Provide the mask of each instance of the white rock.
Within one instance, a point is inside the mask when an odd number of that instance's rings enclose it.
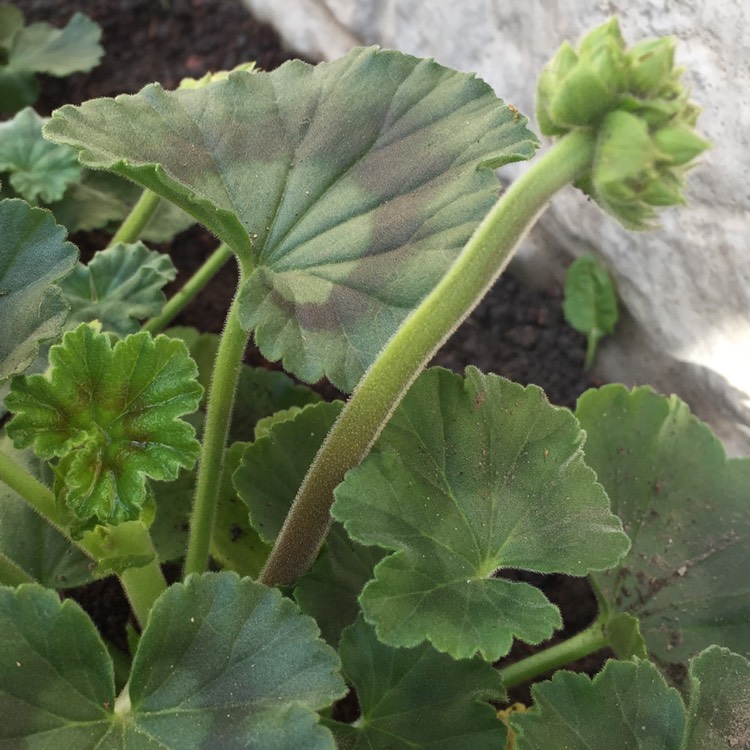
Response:
[[[358,44],[377,44],[420,56],[428,56],[457,69],[477,72],[506,100],[531,117],[534,130],[534,85],[539,72],[565,37],[575,43],[585,31],[617,13],[627,42],[669,33],[679,38],[678,61],[688,69],[685,79],[704,110],[698,129],[715,145],[689,177],[689,208],[671,209],[663,214],[661,230],[630,234],[571,189],[558,196],[526,243],[520,258],[521,269],[537,277],[551,273],[559,279],[571,256],[594,251],[612,272],[625,311],[617,337],[601,350],[597,370],[606,378],[633,384],[648,383],[686,399],[697,414],[711,423],[732,455],[750,455],[750,128],[750,8],[748,0],[696,3],[637,0],[631,3],[574,0],[561,4],[530,0],[520,3],[484,0],[244,0],[255,15],[275,25],[287,45],[315,59],[334,59]],[[502,172],[507,178],[518,174],[526,165],[513,165]]]

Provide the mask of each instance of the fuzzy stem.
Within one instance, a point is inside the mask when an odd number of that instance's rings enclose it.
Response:
[[[232,250],[223,242],[209,257],[174,296],[170,298],[159,315],[152,318],[142,326],[142,330],[156,334],[163,330],[208,283],[233,255]]]
[[[506,689],[527,682],[541,674],[566,665],[604,648],[609,645],[605,629],[606,625],[606,616],[600,614],[592,624],[582,631],[562,642],[547,648],[499,670],[503,685]]]
[[[237,292],[228,313],[216,356],[208,399],[204,432],[193,506],[184,575],[204,572],[207,567],[210,543],[214,522],[217,499],[223,471],[223,463],[240,369],[249,336],[239,323],[239,292],[243,276],[241,273]]]
[[[442,280],[400,327],[365,374],[332,428],[309,469],[260,578],[267,585],[290,585],[313,563],[328,530],[334,488],[342,481],[345,473],[363,460],[393,411],[423,367],[457,327],[472,311],[505,268],[517,246],[555,193],[590,169],[594,153],[595,136],[587,131],[574,131],[560,140],[509,188],[481,223]]]
[[[140,236],[144,228],[156,209],[161,199],[159,195],[148,189],[145,189],[116,233],[109,242],[109,248],[119,243],[131,243],[136,241]]]

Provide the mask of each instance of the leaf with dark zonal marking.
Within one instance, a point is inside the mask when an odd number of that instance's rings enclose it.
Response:
[[[270,73],[235,72],[204,87],[167,92],[154,83],[133,96],[99,99],[57,110],[45,129],[47,138],[76,147],[85,166],[109,169],[143,184],[187,211],[233,248],[248,273],[241,294],[241,317],[267,359],[282,359],[287,370],[312,383],[325,375],[342,390],[350,391],[406,316],[437,283],[496,199],[499,186],[491,168],[532,156],[537,142],[523,118],[496,98],[490,87],[478,78],[397,52],[357,48],[338,61],[313,67],[295,60]]]

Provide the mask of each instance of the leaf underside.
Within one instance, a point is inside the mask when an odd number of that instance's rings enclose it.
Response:
[[[713,643],[724,646],[746,657],[750,656],[750,578],[750,459],[726,459],[722,446],[706,425],[698,420],[678,397],[662,397],[646,387],[629,391],[622,386],[612,385],[587,392],[579,401],[576,413],[588,435],[585,460],[595,469],[633,544],[630,551],[617,568],[591,576],[614,612],[626,612],[637,617],[651,658],[658,662],[671,680],[678,683],[685,678],[688,660]]]
[[[527,584],[494,577],[495,571],[507,568],[578,575],[615,565],[629,545],[593,472],[583,463],[583,433],[569,411],[551,406],[539,388],[522,386],[468,367],[465,379],[441,369],[428,370],[418,379],[392,417],[371,455],[336,489],[332,513],[355,541],[394,551],[375,567],[375,576],[359,598],[366,619],[375,625],[379,638],[392,646],[412,646],[428,638],[436,648],[460,659],[479,652],[490,661],[507,654],[514,636],[535,644],[547,638],[560,623],[558,611],[539,590]]]
[[[312,67],[295,60],[270,73],[235,72],[202,88],[166,92],[157,85],[146,86],[138,95],[96,100],[57,110],[44,132],[50,139],[76,147],[84,165],[116,171],[150,188],[187,211],[236,251],[246,272],[241,298],[243,326],[254,329],[256,342],[268,360],[282,359],[287,370],[312,383],[325,375],[341,389],[349,392],[403,319],[438,282],[496,198],[499,185],[490,168],[532,156],[537,142],[520,117],[496,98],[488,85],[475,77],[393,51],[354,49],[341,60]]]

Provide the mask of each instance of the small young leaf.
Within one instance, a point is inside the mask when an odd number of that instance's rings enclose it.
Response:
[[[203,87],[167,92],[157,85],[146,86],[138,95],[91,101],[58,109],[44,132],[50,139],[76,147],[85,166],[112,170],[154,190],[193,215],[232,248],[245,266],[253,266],[242,291],[242,320],[268,359],[282,359],[287,370],[312,383],[325,374],[341,389],[350,391],[404,318],[438,282],[495,200],[499,184],[490,168],[532,156],[537,142],[517,114],[495,97],[490,87],[478,78],[396,52],[371,49],[355,49],[339,60],[313,67],[295,60],[270,73],[238,71]]]
[[[360,602],[366,619],[374,624],[381,640],[393,646],[411,646],[427,639],[437,648],[461,659],[479,652],[490,661],[507,654],[514,636],[535,644],[547,638],[560,623],[558,610],[533,586],[492,576],[498,569],[513,568],[578,575],[614,566],[630,546],[617,518],[608,510],[608,501],[592,470],[583,463],[584,434],[569,411],[551,406],[537,386],[524,387],[468,367],[465,380],[443,369],[428,370],[414,383],[378,441],[375,451],[337,487],[332,512],[355,541],[395,551],[375,567],[375,579],[365,587]]]
[[[313,750],[333,750],[334,744],[330,732],[318,725],[315,711],[331,704],[345,692],[335,652],[320,640],[313,619],[300,614],[292,602],[282,597],[279,591],[229,573],[191,576],[186,583],[173,585],[154,605],[134,659],[130,684],[132,734],[144,734],[167,748],[211,747],[276,748],[309,748]]]
[[[64,296],[71,308],[69,328],[83,322],[100,321],[104,330],[113,332],[121,336],[136,332],[139,327],[138,321],[154,316],[160,312],[166,300],[161,288],[176,277],[177,271],[169,256],[150,250],[139,242],[134,244],[118,244],[96,253],[87,265],[79,264],[61,284]]]
[[[351,750],[389,750],[415,748],[426,750],[454,750],[461,748],[476,750],[498,750],[504,746],[506,731],[495,710],[485,702],[504,700],[504,692],[498,673],[480,659],[456,661],[425,644],[412,649],[394,649],[379,642],[372,629],[361,618],[346,630],[341,640],[340,653],[345,674],[356,690],[362,715],[354,726],[330,725],[344,740],[341,746]]]
[[[0,381],[27,368],[36,356],[40,342],[58,336],[67,314],[67,308],[59,288],[55,284],[75,266],[77,259],[76,247],[65,241],[65,230],[56,224],[47,211],[30,207],[26,202],[19,200],[5,200],[0,203],[0,225],[2,232],[0,251]]]
[[[202,390],[195,379],[196,367],[182,342],[162,336],[153,339],[147,332],[131,335],[112,346],[108,335],[94,332],[90,326],[84,324],[65,334],[61,343],[50,350],[51,373],[48,378],[39,374],[15,379],[5,404],[16,413],[6,428],[17,447],[32,446],[39,457],[47,459],[61,458],[57,471],[63,501],[84,521],[91,517],[104,524],[136,519],[146,498],[145,478],[174,479],[180,468],[193,466],[199,450],[192,426],[178,418],[197,409]]]
[[[9,173],[8,181],[17,194],[33,205],[39,202],[48,203],[61,199],[67,187],[80,177],[81,168],[74,150],[69,147],[55,144],[42,137],[42,127],[46,120],[27,107],[9,121],[0,123],[0,172]]]
[[[746,657],[750,655],[750,620],[747,602],[748,545],[750,541],[750,507],[747,496],[750,485],[750,458],[726,460],[722,446],[707,426],[691,414],[686,404],[675,397],[662,397],[646,386],[629,391],[618,384],[586,392],[579,400],[576,413],[588,435],[585,458],[595,470],[633,543],[629,554],[616,569],[591,576],[612,610],[637,616],[650,655],[677,683],[685,677],[688,659],[712,644],[723,645]]]
[[[105,646],[88,617],[72,599],[61,603],[56,594],[33,583],[13,589],[0,587],[0,714],[0,743],[3,747],[66,748],[93,748],[107,734],[115,698],[113,668]]]
[[[593,363],[598,342],[605,335],[613,333],[618,317],[616,292],[609,274],[599,263],[594,256],[586,255],[575,260],[568,269],[565,282],[565,295],[563,303],[563,310],[566,321],[576,330],[588,337],[588,345],[586,355],[585,366],[588,370]]]

